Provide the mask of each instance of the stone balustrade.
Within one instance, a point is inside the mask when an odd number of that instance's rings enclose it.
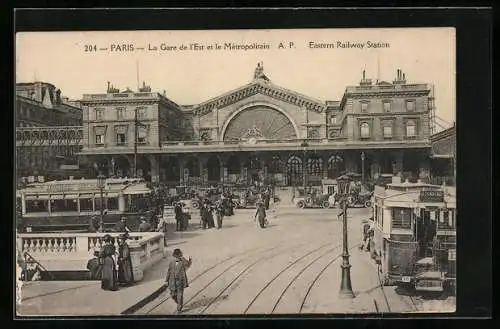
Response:
[[[27,252],[49,270],[84,271],[88,260],[92,257],[92,251],[101,249],[103,242],[103,237],[107,234],[111,235],[114,244],[118,251],[118,239],[119,233],[47,233],[31,234],[18,234],[17,239],[17,247],[23,254]],[[142,281],[143,272],[160,260],[165,257],[166,251],[164,244],[164,234],[156,232],[135,232],[129,234],[128,244],[130,248],[135,281]]]

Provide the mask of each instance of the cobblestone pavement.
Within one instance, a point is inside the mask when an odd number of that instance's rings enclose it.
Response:
[[[178,242],[185,255],[193,257],[193,264],[187,273],[191,283],[184,293],[184,315],[239,314],[357,313],[396,312],[418,312],[420,307],[413,297],[399,293],[392,287],[381,288],[376,267],[368,253],[360,251],[358,247],[361,237],[361,220],[370,216],[370,209],[349,209],[349,239],[352,285],[356,297],[352,299],[341,299],[338,294],[340,285],[342,242],[342,222],[337,219],[338,209],[301,209],[290,207],[283,207],[269,214],[270,222],[267,228],[261,229],[253,219],[254,210],[239,210],[235,216],[225,218],[223,229],[197,230],[178,234]],[[140,315],[166,315],[175,313],[175,304],[165,292],[134,314]],[[162,264],[163,272],[166,266]]]
[[[269,226],[262,230],[254,219],[255,209],[237,210],[235,216],[225,217],[222,229],[200,229],[198,216],[194,215],[188,230],[184,232],[175,232],[170,224],[168,249],[181,248],[186,257],[192,257],[193,265],[188,271],[190,287],[185,290],[183,315],[194,316],[200,315],[287,314],[329,314],[395,312],[453,312],[455,303],[453,297],[440,300],[418,298],[392,287],[381,287],[376,267],[369,254],[358,249],[361,238],[361,220],[370,217],[370,209],[349,209],[348,229],[352,285],[356,297],[352,299],[339,299],[342,244],[342,222],[337,219],[338,209],[299,209],[295,207],[280,206],[277,210],[268,212]],[[24,315],[118,315],[150,295],[163,285],[170,256],[148,270],[140,283],[116,292],[105,292],[99,289],[99,282],[32,282],[23,288],[24,301],[17,310]],[[150,315],[157,316],[174,314],[176,305],[169,297],[167,290],[136,311],[133,315]]]

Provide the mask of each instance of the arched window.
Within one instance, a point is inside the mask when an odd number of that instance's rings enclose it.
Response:
[[[344,162],[342,156],[338,155],[333,155],[329,158],[328,163],[328,178],[330,179],[334,179],[339,176],[344,169]]]
[[[323,170],[323,159],[314,157],[307,159],[307,173],[310,175],[319,176],[322,174]]]
[[[361,138],[366,138],[370,137],[370,128],[369,123],[365,122],[364,122],[360,124],[360,132]]]
[[[287,166],[288,171],[292,176],[299,175],[302,173],[302,161],[299,157],[295,156],[293,156],[288,159]]]
[[[406,124],[406,136],[409,137],[415,137],[416,135],[416,126],[415,121],[411,120],[408,120]]]

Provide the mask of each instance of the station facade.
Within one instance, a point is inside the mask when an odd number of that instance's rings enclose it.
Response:
[[[259,62],[250,83],[196,105],[179,105],[164,94],[152,92],[145,84],[137,93],[128,89],[122,92],[108,85],[107,93],[100,94],[85,94],[81,101],[83,112],[83,144],[80,156],[106,175],[132,177],[136,174],[154,182],[161,182],[171,185],[203,185],[218,182],[240,184],[251,184],[256,181],[272,183],[281,186],[319,185],[323,179],[334,179],[344,171],[360,173],[366,180],[377,178],[380,173],[397,174],[409,179],[429,179],[429,157],[431,146],[429,137],[430,86],[426,84],[408,84],[404,73],[399,69],[393,82],[367,80],[364,71],[359,85],[346,87],[342,100],[321,101],[274,84],[264,73],[263,64]]]

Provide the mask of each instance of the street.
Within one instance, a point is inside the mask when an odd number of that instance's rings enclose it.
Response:
[[[385,287],[381,289],[376,267],[368,253],[358,250],[361,239],[361,220],[370,216],[370,208],[349,209],[349,241],[352,285],[356,298],[347,300],[339,299],[341,254],[342,250],[342,223],[337,217],[338,209],[301,209],[290,207],[282,207],[275,212],[269,211],[270,225],[262,230],[253,219],[254,209],[237,210],[236,216],[225,217],[222,230],[213,229],[203,230],[197,226],[198,217],[194,215],[189,231],[174,233],[169,248],[181,248],[186,257],[193,257],[193,266],[188,270],[189,286],[184,293],[183,315],[225,314],[273,314],[330,313],[419,312],[419,305],[415,298],[395,293],[395,287]],[[175,313],[175,304],[167,291],[137,311],[137,315],[166,315]],[[167,263],[158,264],[155,276],[165,275]]]

